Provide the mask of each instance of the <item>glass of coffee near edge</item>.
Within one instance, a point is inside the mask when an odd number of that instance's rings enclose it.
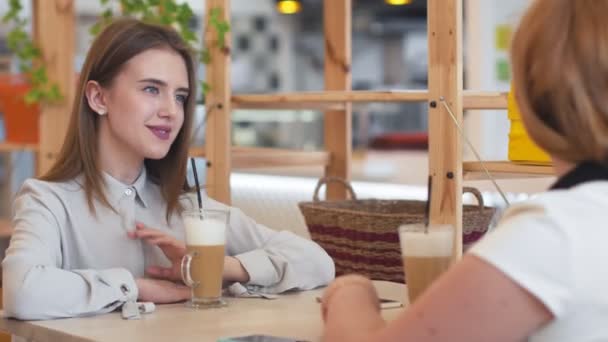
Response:
[[[408,296],[410,303],[414,302],[429,286],[436,279],[445,271],[449,268],[452,259],[454,244],[454,229],[452,225],[446,224],[431,224],[427,227],[423,224],[406,224],[399,227],[399,235]]]
[[[222,298],[222,286],[225,250],[226,234],[229,218],[229,210],[207,209],[195,209],[183,211],[182,216],[185,229],[187,254],[183,257],[181,267],[182,281],[191,288],[191,299],[185,304],[189,307],[200,309],[214,308],[226,306],[226,302]]]

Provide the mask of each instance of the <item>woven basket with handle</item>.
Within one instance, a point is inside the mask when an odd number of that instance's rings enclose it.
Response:
[[[312,202],[299,202],[299,207],[304,217],[312,239],[324,248],[335,262],[337,275],[356,273],[362,274],[376,280],[384,280],[404,283],[404,277],[398,232],[398,227],[403,224],[422,223],[425,215],[425,202],[413,200],[396,200],[358,199],[351,185],[342,179],[331,177],[326,177],[319,180],[315,190]],[[480,238],[487,230],[495,209],[484,206],[481,194],[477,189],[465,187],[462,192],[471,192],[477,199],[480,205],[464,205],[463,210],[463,243],[465,248]],[[329,201],[320,201],[318,194],[320,187],[329,182],[340,182],[350,191],[351,200]]]

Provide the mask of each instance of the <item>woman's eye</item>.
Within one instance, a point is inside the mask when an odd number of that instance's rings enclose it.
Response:
[[[176,95],[176,99],[178,102],[183,104],[187,102],[187,100],[188,96],[186,95]]]
[[[152,86],[148,86],[144,88],[144,91],[153,94],[157,94],[159,93],[159,89],[156,87]]]

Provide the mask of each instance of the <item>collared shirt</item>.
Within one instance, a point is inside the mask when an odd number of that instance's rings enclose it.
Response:
[[[136,299],[138,294],[134,278],[143,277],[146,267],[153,265],[169,266],[170,263],[159,248],[128,237],[127,232],[135,229],[135,223],[140,222],[183,241],[185,236],[182,220],[177,213],[166,219],[166,204],[157,185],[151,182],[143,171],[132,185],[126,185],[107,174],[103,174],[107,199],[115,210],[104,206],[98,199],[94,199],[95,214],[90,212],[80,178],[65,182],[48,182],[32,179],[26,181],[15,199],[13,219],[14,231],[2,265],[4,310],[5,315],[22,319],[44,319],[90,315],[112,311],[127,301]],[[257,223],[238,209],[226,206],[204,196],[204,207],[230,209],[230,219],[227,234],[226,253],[239,259],[250,276],[249,285],[264,287],[265,292],[278,293],[293,289],[311,289],[328,283],[334,276],[334,266],[330,257],[315,243],[286,231],[277,232]],[[187,209],[195,208],[196,198],[192,193],[180,196],[180,203]]]

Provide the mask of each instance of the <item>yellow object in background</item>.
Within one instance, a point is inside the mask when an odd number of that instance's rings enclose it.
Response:
[[[508,117],[511,123],[509,136],[508,157],[510,161],[531,164],[542,164],[544,165],[550,163],[550,159],[549,155],[534,143],[527,133],[524,125],[521,119],[521,116],[514,97],[513,89],[512,88],[508,95]]]
[[[501,51],[508,51],[511,39],[512,29],[510,25],[502,24],[504,25],[497,25],[495,28],[495,46],[496,50]]]

